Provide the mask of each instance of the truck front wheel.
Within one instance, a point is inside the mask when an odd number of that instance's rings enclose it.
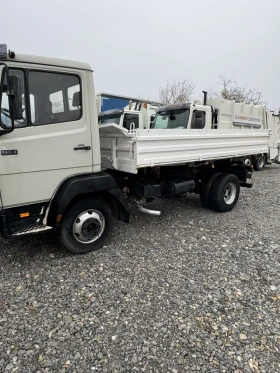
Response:
[[[108,204],[103,201],[103,200],[95,198],[91,198],[85,200],[79,201],[68,210],[63,218],[61,226],[60,235],[62,243],[68,250],[76,254],[84,254],[99,249],[105,242],[111,234],[113,227],[113,218],[111,210]]]
[[[214,181],[211,188],[210,199],[212,207],[217,211],[222,212],[228,212],[232,210],[236,204],[238,200],[240,191],[240,184],[238,179],[235,175],[231,174],[222,174]]]

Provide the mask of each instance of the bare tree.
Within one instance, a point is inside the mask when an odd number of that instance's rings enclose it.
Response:
[[[181,81],[174,79],[172,83],[171,84],[168,80],[165,87],[160,87],[159,92],[159,98],[160,102],[165,103],[174,104],[184,102],[188,102],[191,98],[194,92],[195,86],[194,82],[187,79]]]
[[[233,100],[239,103],[244,102],[247,104],[251,103],[255,105],[266,104],[263,100],[263,94],[260,92],[253,89],[249,89],[245,86],[243,87],[238,84],[234,77],[232,78],[227,78],[224,76],[220,76],[221,83],[219,84],[222,86],[221,90],[217,92],[213,91],[209,94],[213,97],[221,97],[229,100]]]

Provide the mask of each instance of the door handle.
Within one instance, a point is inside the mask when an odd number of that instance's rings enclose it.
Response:
[[[90,146],[80,145],[78,145],[78,146],[73,149],[76,150],[89,150],[92,148]]]

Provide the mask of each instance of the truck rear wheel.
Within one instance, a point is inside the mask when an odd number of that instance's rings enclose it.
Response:
[[[210,195],[211,191],[211,188],[215,179],[221,175],[221,173],[220,172],[213,175],[208,179],[204,180],[203,179],[201,183],[200,196],[200,200],[203,207],[210,209],[214,208],[213,207],[211,203]]]
[[[76,254],[84,254],[99,249],[105,242],[111,234],[113,227],[113,218],[111,210],[108,204],[103,201],[103,200],[95,198],[92,198],[84,200],[78,202],[68,210],[63,219],[60,232],[60,237],[63,245],[70,251]]]
[[[211,188],[210,199],[211,204],[213,208],[217,211],[222,212],[228,212],[232,210],[236,204],[238,200],[240,192],[240,184],[238,179],[235,175],[231,174],[222,174],[217,178],[215,179]]]
[[[254,159],[254,170],[256,171],[260,171],[265,167],[266,161],[266,156],[263,154],[259,154],[261,155],[257,155]]]

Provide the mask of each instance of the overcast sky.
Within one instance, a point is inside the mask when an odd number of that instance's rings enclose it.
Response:
[[[279,80],[280,60],[280,0],[230,0],[191,0],[142,0],[138,1],[118,0],[94,0],[40,1],[29,0],[13,2],[1,0],[1,43],[7,43],[9,48],[18,53],[32,54],[78,60],[90,63],[94,71],[96,92],[102,91],[124,95],[157,99],[159,87],[165,85],[167,80],[188,78],[196,82],[197,97],[200,97],[200,91],[218,85],[219,75],[234,76],[239,83],[262,92],[270,110],[280,108]]]

